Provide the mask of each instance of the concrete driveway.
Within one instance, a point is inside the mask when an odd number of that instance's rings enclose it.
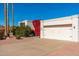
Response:
[[[29,38],[24,38],[20,40],[16,40],[15,38],[11,38],[6,40],[0,40],[0,56],[54,56],[52,55],[57,56],[64,55],[68,56],[71,55],[69,56],[79,55],[79,43],[65,41],[57,40],[42,39],[41,39],[37,37],[27,37]]]

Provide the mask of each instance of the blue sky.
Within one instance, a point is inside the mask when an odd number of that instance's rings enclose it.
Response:
[[[16,26],[18,22],[24,20],[28,19],[29,20],[34,20],[39,19],[44,20],[48,19],[57,18],[61,17],[68,16],[76,14],[79,14],[79,4],[77,3],[71,3],[73,4],[69,3],[58,3],[60,4],[56,3],[15,3],[14,6],[14,14],[15,24]],[[0,24],[3,25],[4,25],[4,6],[2,5],[5,5],[0,3]],[[11,4],[9,4],[9,12],[10,26],[12,24],[11,20],[13,19],[11,19],[12,17],[11,13],[12,15],[11,10]]]

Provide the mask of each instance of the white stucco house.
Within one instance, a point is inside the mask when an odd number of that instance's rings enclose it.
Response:
[[[75,41],[78,42],[79,40],[79,15],[73,15],[71,16],[64,17],[60,18],[52,19],[45,20],[41,20],[41,26],[40,31],[41,29],[40,33],[41,31],[40,38],[52,39],[53,41],[53,39],[60,40]]]
[[[32,29],[35,35],[36,36],[40,36],[40,20],[22,20],[24,21],[20,21],[19,24],[18,22],[19,26],[30,26],[31,27],[31,31]]]
[[[19,27],[20,25],[29,26],[30,26],[33,30],[34,28],[32,21],[33,20],[25,20],[18,22]]]

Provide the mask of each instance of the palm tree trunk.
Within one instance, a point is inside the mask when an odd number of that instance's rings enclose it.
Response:
[[[7,33],[9,36],[9,17],[8,6],[8,2],[7,4]]]
[[[4,3],[4,14],[5,26],[5,36],[7,36],[7,3]]]
[[[12,2],[12,30],[14,33],[14,7]]]

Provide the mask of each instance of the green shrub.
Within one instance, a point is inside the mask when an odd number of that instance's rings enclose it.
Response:
[[[20,35],[16,35],[16,39],[20,39],[22,37]]]
[[[20,39],[21,36],[20,31],[20,27],[16,27],[15,31],[15,35],[17,39]]]
[[[0,30],[0,39],[1,41],[4,37],[4,30],[2,30],[4,29]]]
[[[28,26],[26,26],[25,29],[25,34],[26,38],[28,36],[30,36],[31,31],[32,31],[30,27]]]
[[[25,37],[34,36],[34,33],[29,26],[19,26],[21,27],[17,26],[15,30],[15,36],[18,37]]]

